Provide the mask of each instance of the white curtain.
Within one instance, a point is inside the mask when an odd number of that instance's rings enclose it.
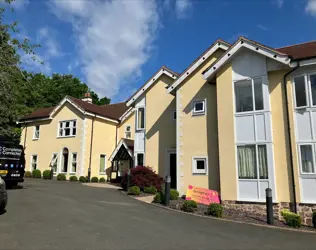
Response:
[[[268,171],[267,156],[266,145],[259,145],[258,148],[258,157],[259,169],[259,173],[260,179],[268,179]]]
[[[257,177],[256,164],[256,152],[255,145],[249,145],[247,146],[238,146],[237,148],[238,160],[239,178],[242,179],[256,179]]]
[[[310,145],[302,145],[300,146],[301,150],[301,154],[302,168],[303,173],[314,173],[313,159],[312,146]]]

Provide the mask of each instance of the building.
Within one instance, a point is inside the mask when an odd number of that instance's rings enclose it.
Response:
[[[110,155],[121,138],[125,138],[129,140],[133,140],[134,113],[126,106],[125,102],[121,103],[100,106],[92,104],[92,100],[88,94],[83,100],[67,96],[55,107],[45,108],[37,110],[30,114],[22,118],[19,122],[22,126],[21,144],[24,145],[26,158],[26,170],[40,169],[42,171],[49,169],[53,166],[55,174],[62,173],[66,174],[68,179],[71,175],[82,176],[87,176],[89,167],[93,176],[109,178],[110,176],[112,162],[109,159]]]

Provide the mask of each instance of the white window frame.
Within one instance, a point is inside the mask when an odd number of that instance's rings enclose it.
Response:
[[[298,145],[299,158],[300,174],[301,175],[306,176],[311,175],[315,175],[316,173],[316,153],[315,155],[316,148],[316,144],[314,143],[300,143],[296,144]],[[301,145],[302,146],[304,145],[308,145],[312,147],[312,152],[314,172],[310,173],[307,173],[303,172],[302,165],[301,149]]]
[[[206,99],[196,99],[198,100],[193,100],[192,106],[193,104],[192,111],[192,116],[205,115],[206,113]],[[197,104],[198,103],[203,103],[203,110],[201,111],[196,111],[195,108],[195,104]]]
[[[126,125],[125,128],[125,138],[127,139],[131,139],[132,137],[131,135],[132,131],[131,133],[132,129],[131,125]],[[129,126],[130,130],[128,131],[127,129]],[[127,137],[127,135],[129,132],[129,137]]]
[[[265,90],[263,86],[264,86],[266,80],[265,77],[256,77],[252,78],[246,78],[233,81],[234,107],[234,111],[236,115],[243,114],[254,113],[258,113],[262,112],[267,111],[268,107],[267,108],[268,104],[265,99]],[[236,98],[236,93],[235,84],[239,82],[243,82],[244,81],[251,81],[252,93],[252,104],[253,110],[249,111],[237,111]],[[254,88],[255,83],[254,83],[256,79],[260,79],[262,84],[262,93],[263,109],[259,110],[256,110],[255,99],[255,86]]]
[[[75,137],[77,134],[78,130],[78,126],[77,126],[78,124],[77,119],[73,119],[69,120],[65,120],[59,121],[58,125],[57,134],[57,138],[62,138]],[[72,134],[66,136],[65,133],[65,127],[61,128],[61,124],[66,124],[66,122],[70,122],[69,127],[66,128],[69,128],[71,133],[72,133],[72,132],[75,127],[76,131],[76,134],[74,135]],[[63,135],[60,135],[60,130],[62,129],[63,131]],[[76,124],[76,126],[73,126],[73,122],[77,123]]]
[[[177,117],[177,115],[176,110],[172,110],[171,113],[171,121],[175,122]]]
[[[141,131],[145,130],[146,126],[146,116],[145,111],[146,113],[146,109],[143,105],[142,107],[138,107],[136,110],[136,129],[137,131]],[[139,121],[138,123],[139,119],[139,109],[143,109],[144,111],[144,128],[140,128],[138,127]]]
[[[99,165],[100,165],[101,157],[102,156],[104,156],[105,159],[104,164],[104,169],[103,167],[104,171],[102,172],[100,172],[100,166],[99,167],[99,174],[101,175],[105,175],[106,173],[107,159],[107,158],[106,154],[100,154],[99,159]]]
[[[295,109],[305,109],[310,106],[311,96],[311,91],[309,86],[310,84],[309,75],[313,74],[312,73],[310,74],[301,74],[293,76],[292,82],[293,88],[292,87],[293,91],[294,105]],[[296,89],[295,78],[299,77],[303,76],[304,76],[305,86],[306,94],[305,92],[306,100],[306,105],[304,106],[297,107],[296,98]]]
[[[69,173],[71,174],[75,174],[77,172],[78,160],[78,156],[77,152],[72,152],[71,155],[71,162],[70,169]],[[73,163],[76,163],[76,171],[74,172],[72,171],[73,165]],[[76,161],[74,161],[74,157],[73,157],[75,153],[76,157]]]
[[[54,163],[53,161],[55,154],[56,156],[56,162],[57,166],[56,167],[56,171],[54,171],[54,174],[58,172],[58,153],[57,152],[53,152],[52,155],[51,162],[50,163],[51,169]]]
[[[208,175],[208,156],[193,156],[192,159],[192,174],[195,175]],[[197,160],[203,160],[205,163],[205,170],[201,170],[197,169]]]
[[[36,163],[36,169],[39,169],[37,168],[38,164],[38,154],[32,154],[31,156],[30,167],[30,171],[31,171],[35,170],[33,168],[34,161],[33,163],[33,156],[36,156],[36,160],[35,165]]]
[[[39,140],[40,136],[40,125],[35,125],[34,127],[33,136],[33,140]],[[36,137],[36,133],[38,132],[38,134]],[[38,131],[37,129],[38,126]]]

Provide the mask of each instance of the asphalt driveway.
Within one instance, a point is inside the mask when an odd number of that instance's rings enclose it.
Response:
[[[37,180],[28,180],[23,184],[23,189],[8,190],[9,202],[6,213],[0,215],[0,249],[182,249],[312,249],[316,249],[316,234],[295,232],[254,226],[191,216],[154,207],[132,199],[121,194],[118,190],[88,187],[77,183]]]

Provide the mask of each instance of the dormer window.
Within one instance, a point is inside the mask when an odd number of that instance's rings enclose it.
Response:
[[[59,124],[59,132],[58,137],[71,137],[76,135],[76,120],[70,120],[66,121],[61,121]]]

